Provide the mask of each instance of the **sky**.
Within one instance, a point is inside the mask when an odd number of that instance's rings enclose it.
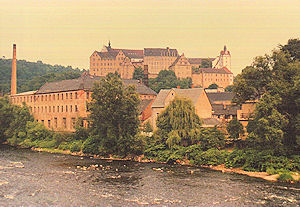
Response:
[[[165,47],[176,48],[180,54],[184,53],[186,57],[216,57],[225,45],[231,53],[232,61],[232,72],[236,75],[246,66],[251,64],[255,57],[269,53],[280,44],[286,44],[289,38],[300,38],[300,0],[181,0],[34,0],[0,0],[0,57],[12,58],[12,45],[17,43],[17,59],[24,59],[30,61],[36,61],[40,60],[46,63],[89,69],[89,57],[95,50],[99,51],[110,40],[113,48],[119,48],[142,49],[146,47]]]

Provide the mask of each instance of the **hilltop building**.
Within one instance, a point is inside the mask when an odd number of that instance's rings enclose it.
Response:
[[[180,79],[185,78],[191,78],[192,76],[192,67],[187,58],[186,58],[183,53],[180,57],[179,55],[176,60],[169,66],[169,70],[171,70],[175,72],[176,77]]]
[[[212,64],[213,64],[213,68],[217,68],[217,69],[226,67],[227,69],[231,70],[231,55],[229,50],[228,52],[226,45],[225,45],[223,50],[221,52],[220,50],[220,55],[214,60]]]
[[[109,73],[113,73],[117,72],[121,77],[123,79],[133,79],[133,74],[135,67],[142,65],[144,51],[142,50],[119,49],[112,48],[110,42],[109,42],[108,46],[104,46],[101,52],[95,51],[93,53],[90,57],[90,75],[99,76],[105,76]]]
[[[168,47],[166,48],[144,48],[144,65],[148,65],[149,77],[149,78],[153,78],[157,77],[157,76],[161,70],[168,70],[170,65],[172,65],[179,55],[178,54],[177,49],[171,49]]]
[[[204,88],[208,88],[211,84],[216,84],[220,87],[226,88],[228,86],[233,84],[233,73],[225,67],[219,69],[213,68],[200,68],[192,73],[192,81],[194,86],[199,86]]]

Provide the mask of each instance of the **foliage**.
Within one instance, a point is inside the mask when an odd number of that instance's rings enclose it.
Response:
[[[212,148],[206,151],[202,151],[204,152],[199,153],[192,159],[194,164],[199,165],[219,165],[224,163],[226,158],[228,154],[226,151],[224,151],[214,148]]]
[[[82,146],[82,152],[88,154],[97,154],[101,153],[99,151],[99,143],[101,142],[101,138],[100,140],[99,136],[95,135],[93,136],[87,137],[89,138],[85,140]]]
[[[254,119],[250,121],[249,127],[246,128],[249,133],[248,138],[253,139],[255,143],[262,146],[274,148],[282,147],[283,143],[284,134],[283,129],[288,123],[284,115],[279,113],[276,106],[281,102],[279,95],[274,96],[268,95],[270,94],[265,94],[261,101],[257,104],[254,116]]]
[[[236,139],[243,135],[244,133],[244,128],[242,124],[241,125],[240,121],[235,118],[231,120],[228,124],[226,128],[231,138]]]
[[[218,89],[218,85],[214,83],[210,85],[209,85],[208,89]]]
[[[138,132],[139,123],[138,114],[139,97],[135,90],[134,86],[123,87],[124,86],[121,80],[118,76],[112,74],[108,74],[108,76],[100,81],[101,82],[95,84],[92,95],[93,101],[90,105],[90,118],[92,125],[92,135],[97,136],[99,141],[97,145],[101,147],[102,151],[108,154],[123,155],[127,155],[133,151],[132,147],[135,140],[135,137]]]
[[[144,79],[144,72],[142,68],[140,67],[136,67],[138,68],[135,68],[133,75],[133,79],[140,80],[140,79]]]
[[[225,88],[225,92],[233,92],[233,87],[235,86],[232,85],[230,85]]]
[[[13,120],[14,114],[13,106],[9,103],[8,97],[2,97],[4,98],[0,98],[0,134],[0,143],[4,142],[7,138],[7,137],[5,134],[5,132]]]
[[[161,70],[156,78],[149,79],[149,87],[158,93],[161,89],[168,89],[175,88],[178,86],[180,86],[180,88],[191,88],[192,82],[191,78],[180,79],[180,80],[176,77],[175,72],[170,70]]]
[[[254,121],[248,123],[249,138],[255,143],[261,145],[270,143],[277,148],[283,147],[287,147],[294,151],[298,151],[300,148],[299,140],[300,98],[300,65],[298,53],[299,53],[299,39],[291,39],[285,46],[280,46],[280,50],[276,50],[270,55],[266,55],[263,57],[257,57],[252,65],[245,68],[242,73],[235,78],[234,88],[235,96],[233,101],[239,104],[249,100],[259,99],[259,103],[253,118]]]
[[[297,39],[291,39],[287,41],[289,42],[285,45],[280,45],[280,49],[289,55],[290,55],[290,57],[293,61],[296,60],[300,60],[300,40],[299,38]]]
[[[291,174],[290,172],[283,172],[279,174],[278,181],[282,181],[289,182],[294,181],[294,179]]]
[[[153,132],[153,128],[151,124],[150,125],[150,121],[147,121],[144,126],[144,132]]]
[[[33,62],[29,62],[24,60],[17,60],[18,76],[18,92],[22,92],[32,90],[36,90],[45,83],[48,82],[73,78],[76,78],[80,76],[81,72],[78,68],[74,69],[70,66],[66,67],[58,65],[51,65],[42,63],[42,61]],[[0,59],[0,92],[8,93],[10,90],[11,71],[11,67],[12,59]]]
[[[224,148],[225,144],[225,138],[224,133],[219,130],[215,127],[213,128],[205,128],[201,129],[200,133],[198,137],[198,143],[201,147],[202,150],[207,150],[212,148],[216,148],[219,149]]]
[[[168,134],[168,138],[166,142],[170,147],[174,145],[180,145],[178,144],[185,145],[190,144],[192,140],[189,135],[190,130],[198,128],[202,125],[198,116],[195,112],[195,108],[190,100],[186,99],[175,98],[163,112],[158,116],[157,121],[157,127],[161,130],[166,134]]]

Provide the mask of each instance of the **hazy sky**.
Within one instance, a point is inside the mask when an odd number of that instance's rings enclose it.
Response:
[[[300,38],[300,0],[273,0],[266,1],[250,0],[246,1],[228,0],[143,0],[109,0],[105,1],[87,0],[41,0],[37,1],[25,0],[0,0],[0,55],[11,59],[12,53],[12,44],[17,43],[17,58],[32,61],[40,60],[46,63],[66,65],[89,69],[89,57],[94,50],[100,50],[110,39],[114,48],[125,48],[142,49],[146,47],[167,47],[176,48],[181,53],[188,57],[216,57],[225,44],[231,52],[232,58],[232,71],[237,75],[245,66],[250,64],[255,56],[262,55],[269,52],[279,44],[285,44],[289,38]]]

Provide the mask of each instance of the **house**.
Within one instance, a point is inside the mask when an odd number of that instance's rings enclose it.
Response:
[[[157,96],[151,107],[152,107],[152,125],[155,130],[156,126],[156,121],[159,114],[164,110],[165,110],[172,100],[173,101],[176,97],[183,98],[187,98],[191,100],[195,108],[195,111],[199,118],[203,119],[203,121],[206,121],[206,126],[212,126],[212,121],[211,123],[212,115],[212,107],[206,93],[204,89],[200,88],[182,89],[177,88],[173,88],[171,89],[162,89]]]

